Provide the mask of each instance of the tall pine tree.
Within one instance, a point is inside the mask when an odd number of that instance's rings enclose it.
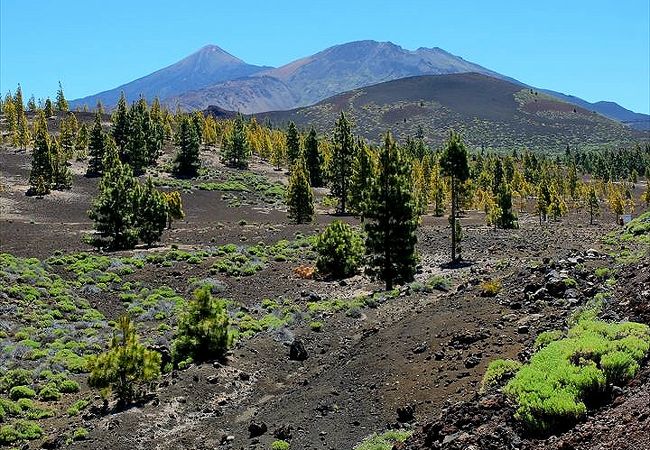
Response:
[[[288,127],[286,135],[287,156],[290,169],[294,166],[301,153],[300,137],[297,129],[294,122],[290,121]]]
[[[150,121],[149,114],[145,98],[141,98],[132,105],[127,114],[127,133],[125,149],[124,151],[125,159],[131,166],[135,175],[141,175],[144,171],[149,159],[147,147],[147,137],[150,125]]]
[[[442,172],[451,179],[451,212],[450,221],[452,238],[451,249],[451,255],[452,263],[456,262],[459,256],[457,251],[460,240],[458,234],[460,227],[458,216],[460,185],[466,181],[469,176],[469,167],[468,163],[467,152],[460,136],[452,130],[446,144],[445,150],[440,161]]]
[[[323,159],[322,154],[319,148],[319,144],[317,135],[315,129],[312,127],[305,141],[305,156],[307,167],[309,172],[311,187],[321,187],[324,185],[323,168]]]
[[[313,199],[313,195],[309,181],[309,177],[304,157],[301,153],[296,161],[292,169],[287,190],[287,196],[288,214],[291,221],[298,224],[311,222],[314,212]]]
[[[102,130],[101,119],[101,115],[98,110],[95,114],[95,118],[92,130],[91,130],[89,142],[89,161],[86,176],[91,177],[99,176],[102,172],[103,162],[105,155],[105,150],[106,136]]]
[[[128,138],[129,125],[127,104],[124,92],[122,92],[118,101],[116,108],[111,117],[112,125],[111,131],[112,137],[116,144],[122,161],[127,161],[126,155],[125,155]]]
[[[137,211],[136,220],[138,231],[138,235],[141,241],[150,246],[155,242],[159,241],[163,231],[167,224],[167,202],[164,195],[155,188],[151,177],[148,177],[145,185],[140,191],[137,201]]]
[[[329,175],[331,186],[331,192],[339,201],[338,209],[341,214],[347,213],[347,205],[350,193],[349,190],[351,169],[354,156],[355,145],[350,122],[342,111],[340,115],[336,122],[333,137],[333,149],[329,169]]]
[[[349,203],[351,210],[363,220],[364,218],[364,210],[371,187],[372,181],[374,177],[375,165],[373,159],[372,151],[363,139],[358,139],[355,153],[351,169]]]
[[[412,280],[416,271],[416,257],[415,246],[417,242],[416,232],[418,220],[413,199],[408,164],[389,132],[386,134],[383,147],[379,150],[377,176],[373,181],[365,211],[366,218],[365,229],[367,234],[366,249],[371,258],[370,264],[380,279],[384,281],[387,290],[392,290],[394,283],[401,284]]]
[[[95,229],[100,237],[100,242],[114,249],[125,249],[132,248],[137,244],[138,236],[136,209],[139,191],[138,184],[129,165],[120,162],[116,149],[111,139],[103,162],[104,172],[99,185],[99,193],[93,202],[92,208],[89,212],[89,216],[95,223]]]
[[[61,82],[59,80],[59,87],[57,91],[56,100],[56,109],[59,111],[66,112],[69,110],[69,106],[64,94]]]
[[[247,169],[249,164],[251,150],[246,131],[246,128],[243,116],[238,113],[234,121],[232,134],[227,138],[222,150],[222,162],[227,166],[240,169]]]
[[[29,179],[30,187],[28,191],[28,195],[44,195],[49,193],[51,188],[53,175],[52,159],[50,147],[50,137],[47,128],[47,121],[43,112],[39,112],[36,118],[35,125],[35,131],[34,148],[32,154],[31,170]]]
[[[184,115],[180,122],[179,144],[180,148],[175,158],[173,171],[175,176],[180,177],[193,177],[197,175],[200,167],[199,152],[200,142],[197,130],[190,116]]]

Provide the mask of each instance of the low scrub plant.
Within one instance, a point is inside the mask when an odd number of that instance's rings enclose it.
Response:
[[[535,353],[528,364],[522,367],[506,386],[504,392],[518,403],[516,416],[529,430],[541,433],[566,429],[586,414],[588,406],[600,404],[605,398],[607,386],[612,383],[622,383],[635,375],[639,367],[639,362],[645,358],[650,348],[650,328],[645,325],[631,322],[619,323],[609,323],[593,319],[583,319],[570,329],[565,338],[550,342]]]
[[[501,281],[495,279],[493,280],[489,280],[484,282],[480,285],[481,295],[485,297],[493,297],[497,295],[501,291],[502,287]]]
[[[409,438],[413,431],[405,430],[390,430],[380,434],[375,434],[365,439],[361,443],[354,447],[354,450],[392,450],[395,444],[404,442]]]
[[[480,391],[482,393],[486,392],[488,389],[501,383],[506,379],[513,376],[521,368],[522,364],[518,361],[507,359],[497,359],[490,363],[482,380]]]

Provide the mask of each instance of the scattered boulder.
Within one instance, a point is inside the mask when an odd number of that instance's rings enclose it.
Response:
[[[414,420],[415,407],[412,405],[405,405],[405,406],[397,408],[397,418],[398,422],[402,423],[406,423],[411,422]]]
[[[273,434],[276,439],[288,441],[291,440],[292,436],[292,431],[293,427],[291,425],[287,424],[283,424],[273,432]]]
[[[266,423],[262,422],[258,422],[252,421],[249,425],[248,429],[250,438],[255,438],[260,436],[266,433],[268,429]]]
[[[290,346],[289,357],[290,360],[301,361],[305,361],[308,357],[308,353],[304,346],[303,342],[298,339],[294,339]]]

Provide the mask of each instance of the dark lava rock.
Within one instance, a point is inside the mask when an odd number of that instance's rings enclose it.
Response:
[[[475,355],[472,355],[466,359],[464,363],[465,367],[469,369],[470,368],[472,368],[476,366],[480,363],[481,359],[481,358]]]
[[[414,420],[415,407],[411,405],[405,405],[407,406],[397,408],[397,418],[398,422],[402,423],[406,423],[410,422]]]
[[[291,425],[285,424],[283,425],[282,425],[273,432],[273,434],[276,439],[288,441],[291,440],[292,436],[292,431],[293,427]]]
[[[253,422],[255,421],[251,422],[248,428],[250,438],[253,438],[258,437],[266,433],[268,429],[267,426],[264,422]]]
[[[308,358],[308,354],[301,340],[296,339],[291,343],[289,355],[290,360],[300,361],[304,361]]]

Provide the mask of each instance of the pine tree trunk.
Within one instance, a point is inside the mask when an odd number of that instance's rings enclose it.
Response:
[[[457,194],[456,191],[456,181],[454,177],[452,177],[451,189],[452,191],[451,219],[452,242],[451,247],[451,256],[452,262],[453,264],[456,260],[456,199]]]

